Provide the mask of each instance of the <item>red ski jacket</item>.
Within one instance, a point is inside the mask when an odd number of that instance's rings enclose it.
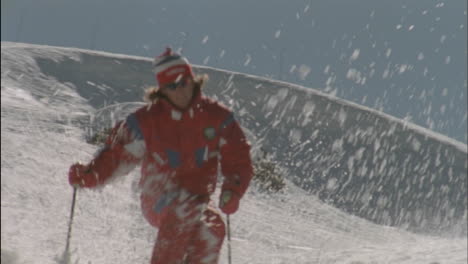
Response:
[[[95,185],[100,185],[119,174],[127,174],[137,165],[141,163],[141,176],[140,185],[143,189],[142,198],[149,197],[157,198],[165,195],[178,188],[182,188],[192,194],[197,195],[208,196],[213,193],[216,187],[219,163],[223,177],[222,190],[230,190],[242,196],[245,192],[253,175],[253,170],[250,157],[250,147],[241,129],[230,110],[216,102],[202,95],[198,90],[190,106],[187,110],[182,111],[173,106],[168,100],[161,99],[130,114],[126,119],[115,126],[104,147],[96,156],[89,166],[96,176]]]

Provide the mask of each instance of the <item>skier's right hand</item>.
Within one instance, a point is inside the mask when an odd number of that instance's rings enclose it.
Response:
[[[236,193],[230,190],[223,190],[220,197],[219,207],[224,213],[230,215],[230,214],[234,214],[238,209],[239,208],[239,204],[240,196]]]
[[[89,166],[81,164],[82,163],[75,163],[70,167],[68,176],[70,185],[71,185],[76,188],[77,187],[91,187],[96,185],[97,181],[97,180],[94,174],[89,167]]]

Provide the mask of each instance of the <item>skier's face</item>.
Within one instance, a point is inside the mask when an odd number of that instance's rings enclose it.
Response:
[[[172,84],[168,86],[161,88],[161,92],[176,106],[181,109],[186,109],[190,104],[193,97],[194,89],[194,82],[192,78],[186,78],[176,84]]]

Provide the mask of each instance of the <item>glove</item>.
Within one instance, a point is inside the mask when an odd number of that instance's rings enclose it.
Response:
[[[219,206],[222,211],[226,214],[231,214],[235,213],[238,209],[239,205],[240,196],[236,193],[230,190],[223,190],[220,197],[220,201]]]
[[[77,164],[74,164],[70,167],[68,177],[69,175],[69,183],[74,187],[90,187],[95,185],[97,181],[96,178],[89,167],[80,163],[75,163]]]

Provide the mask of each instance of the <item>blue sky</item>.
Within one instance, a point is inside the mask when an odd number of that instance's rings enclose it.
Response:
[[[182,51],[192,63],[278,79],[318,89],[413,122],[466,143],[467,108],[466,63],[466,0],[441,1],[381,0],[344,0],[312,1],[258,0],[254,1],[202,0],[198,1],[178,0],[151,1],[147,0],[84,0],[80,1],[62,0],[4,0],[2,4],[1,41],[16,41],[39,44],[75,47],[151,57],[159,55],[167,44]]]

